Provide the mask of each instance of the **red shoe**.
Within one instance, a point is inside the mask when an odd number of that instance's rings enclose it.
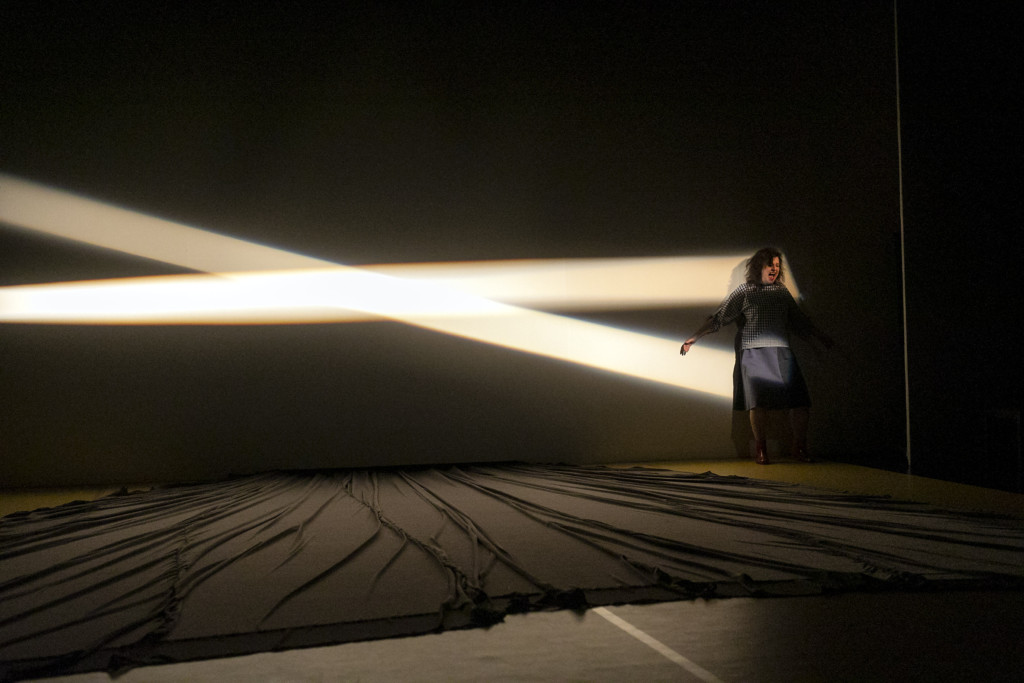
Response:
[[[762,465],[768,465],[770,462],[766,450],[766,440],[760,440],[756,442],[756,463]]]

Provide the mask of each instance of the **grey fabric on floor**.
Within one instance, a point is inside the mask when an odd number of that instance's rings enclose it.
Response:
[[[1024,588],[1024,528],[1020,520],[952,512],[880,497],[837,494],[779,482],[655,470],[514,464],[265,474],[208,484],[179,486],[8,516],[0,520],[0,676],[10,679],[238,654],[492,624],[508,612],[717,596],[814,594],[828,591],[999,588]]]

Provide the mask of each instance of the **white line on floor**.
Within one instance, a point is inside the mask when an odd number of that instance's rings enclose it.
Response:
[[[614,625],[653,649],[666,658],[708,683],[725,683],[724,681],[641,630],[601,606],[592,610]]]

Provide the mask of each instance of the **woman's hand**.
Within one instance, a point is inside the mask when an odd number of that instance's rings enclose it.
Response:
[[[691,346],[696,342],[695,338],[691,337],[684,342],[680,350],[680,354],[685,356],[689,351]]]

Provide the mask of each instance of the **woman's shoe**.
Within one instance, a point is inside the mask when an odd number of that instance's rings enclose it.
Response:
[[[794,443],[791,454],[793,459],[800,462],[809,463],[815,462],[809,453],[806,446]]]
[[[763,465],[768,465],[770,462],[766,450],[766,440],[758,440],[756,443],[756,463]]]

